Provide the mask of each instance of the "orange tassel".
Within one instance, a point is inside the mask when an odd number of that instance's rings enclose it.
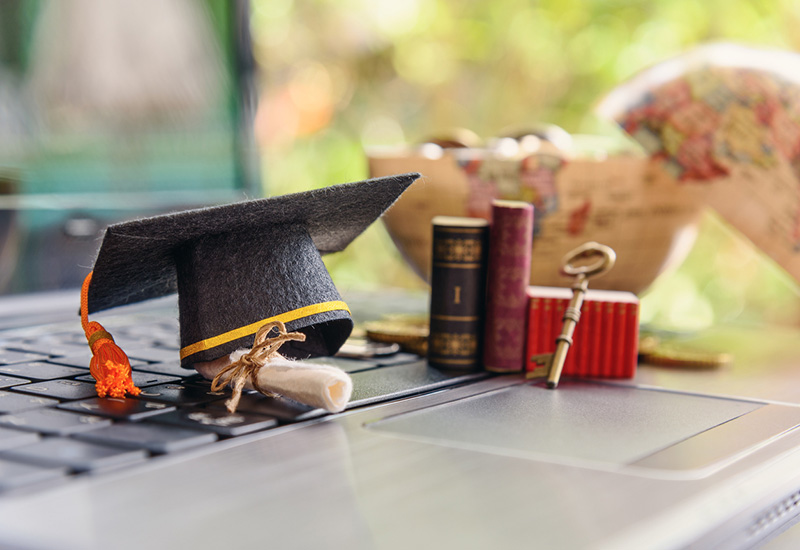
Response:
[[[113,337],[106,331],[100,323],[94,321],[88,322],[88,290],[92,275],[90,271],[83,284],[81,295],[81,322],[88,342],[93,354],[90,364],[90,371],[96,382],[96,390],[99,397],[125,397],[126,393],[134,396],[139,394],[142,390],[135,386],[132,380],[129,359],[122,349],[114,343]]]

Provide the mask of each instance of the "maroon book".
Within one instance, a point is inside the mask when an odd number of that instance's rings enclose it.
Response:
[[[490,231],[486,308],[486,323],[484,343],[484,365],[487,370],[495,372],[514,372],[523,370],[525,363],[525,345],[527,334],[526,326],[528,299],[526,292],[530,280],[533,225],[533,208],[531,204],[519,201],[494,200],[492,208],[492,221]]]

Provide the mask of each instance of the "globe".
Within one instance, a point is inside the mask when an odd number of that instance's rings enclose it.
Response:
[[[419,275],[427,280],[430,272],[432,238],[431,219],[438,215],[490,218],[492,199],[525,201],[534,204],[534,227],[530,284],[545,286],[568,286],[570,282],[558,273],[564,254],[587,241],[595,241],[612,247],[618,255],[614,270],[591,282],[592,288],[619,290],[641,293],[659,276],[684,258],[694,241],[702,205],[690,190],[678,185],[661,164],[644,155],[621,155],[604,158],[571,158],[552,148],[538,151],[508,154],[501,149],[479,149],[473,148],[437,149],[428,145],[413,149],[373,150],[368,153],[369,169],[373,177],[417,170],[423,175],[383,217],[388,232],[403,255]]]

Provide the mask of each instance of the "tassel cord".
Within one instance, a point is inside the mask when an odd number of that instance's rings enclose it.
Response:
[[[111,334],[107,332],[100,323],[88,320],[88,290],[94,273],[90,272],[85,279],[81,291],[81,301],[80,308],[81,324],[92,352],[92,358],[90,362],[90,371],[96,381],[95,387],[99,397],[125,397],[126,393],[137,396],[141,391],[132,381],[130,362],[123,350],[117,346]]]

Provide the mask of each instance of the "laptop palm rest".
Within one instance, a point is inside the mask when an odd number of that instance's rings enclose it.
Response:
[[[800,408],[733,399],[651,390],[627,386],[581,382],[564,382],[555,392],[537,384],[519,384],[471,397],[385,418],[367,425],[369,429],[389,435],[423,440],[433,443],[540,460],[606,468],[625,467],[634,474],[660,471],[708,473],[800,424]]]

